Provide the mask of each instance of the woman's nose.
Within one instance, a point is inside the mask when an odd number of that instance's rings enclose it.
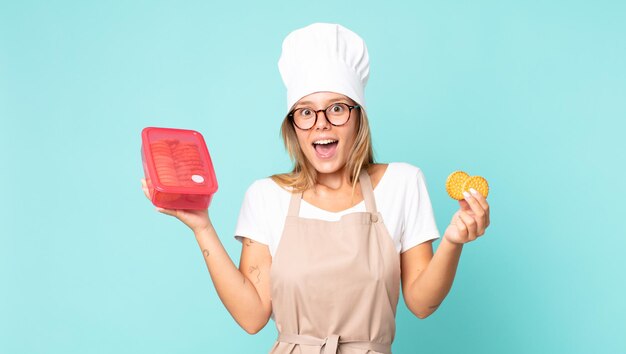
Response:
[[[328,119],[327,118],[325,110],[321,110],[314,113],[316,113],[316,119],[315,126],[314,124],[315,129],[320,129],[329,128],[331,125]]]

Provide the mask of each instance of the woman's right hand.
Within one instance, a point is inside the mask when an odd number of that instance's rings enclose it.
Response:
[[[203,230],[213,228],[208,213],[208,209],[196,210],[167,209],[156,207],[156,210],[161,213],[175,217],[186,225],[195,233],[197,233]],[[147,198],[150,200],[149,192],[147,187],[146,180],[143,178],[141,179],[142,189]]]

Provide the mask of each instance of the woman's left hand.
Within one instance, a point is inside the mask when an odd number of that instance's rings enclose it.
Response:
[[[473,241],[484,234],[486,229],[490,224],[489,211],[489,205],[486,200],[479,192],[471,193],[467,193],[465,200],[459,200],[460,208],[453,216],[451,221],[444,234],[444,238],[453,243],[458,244],[462,244]]]

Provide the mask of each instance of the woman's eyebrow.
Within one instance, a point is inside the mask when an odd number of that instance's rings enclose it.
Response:
[[[336,98],[328,100],[326,103],[328,105],[335,102],[342,101],[349,101],[345,98],[341,97],[337,98]],[[301,101],[295,106],[306,105],[311,105],[314,103],[310,101]]]

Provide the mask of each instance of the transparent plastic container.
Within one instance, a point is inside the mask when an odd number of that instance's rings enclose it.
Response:
[[[194,130],[152,127],[147,127],[142,130],[142,142],[141,151],[144,173],[151,200],[155,206],[168,209],[193,209],[198,210],[208,208],[214,194],[217,190],[218,186],[212,162],[204,139],[200,133]]]

